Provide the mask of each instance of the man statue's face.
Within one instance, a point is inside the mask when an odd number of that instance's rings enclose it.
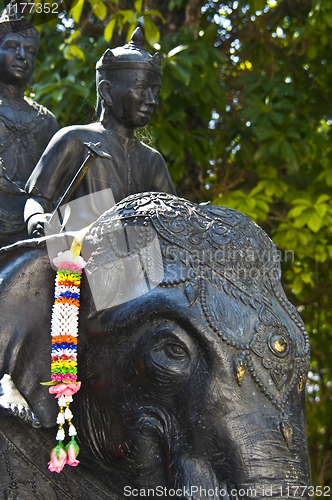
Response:
[[[158,98],[161,88],[161,77],[154,72],[142,70],[115,70],[110,78],[111,88],[110,92],[112,100],[110,108],[110,113],[116,118],[118,122],[130,128],[144,127],[148,122],[158,103]]]
[[[32,75],[34,68],[35,60],[38,50],[38,43],[33,37],[24,37],[18,33],[6,33],[0,41],[0,82],[6,84],[11,84],[21,86],[27,85]]]

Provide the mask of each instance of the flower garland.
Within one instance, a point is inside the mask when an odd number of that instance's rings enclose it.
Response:
[[[81,256],[75,255],[75,251],[69,250],[64,252],[60,252],[57,257],[53,259],[53,264],[58,268],[55,283],[55,288],[51,327],[52,345],[51,380],[42,385],[50,385],[49,393],[54,395],[58,399],[59,413],[57,418],[58,430],[56,438],[58,444],[51,450],[51,458],[48,467],[51,472],[61,472],[65,464],[77,466],[79,462],[76,458],[79,452],[79,448],[75,440],[76,430],[72,422],[73,415],[69,407],[72,400],[72,396],[80,389],[81,383],[77,381],[77,351],[78,321],[81,275],[86,264]],[[68,426],[68,434],[71,438],[68,444],[64,447],[65,432],[64,425],[67,420]]]

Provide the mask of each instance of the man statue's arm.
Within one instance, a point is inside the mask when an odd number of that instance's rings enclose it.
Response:
[[[60,130],[60,128],[56,118],[48,109],[43,106],[41,106],[45,111],[46,112],[46,116],[44,121],[42,123],[44,136],[48,138],[47,143],[51,140],[54,135]],[[46,145],[44,149],[46,148],[47,144]]]
[[[175,188],[170,175],[166,164],[161,154],[159,152],[155,158],[153,165],[153,173],[151,177],[153,178],[153,185],[150,191],[163,192],[170,194],[177,195]]]
[[[28,234],[32,236],[39,236],[43,235],[43,227],[48,218],[48,214],[55,206],[58,200],[75,174],[80,165],[82,153],[84,154],[84,147],[81,142],[76,138],[74,133],[67,129],[62,129],[54,135],[29,178],[26,184],[25,188],[29,198],[26,204],[24,212],[24,219],[27,223]]]

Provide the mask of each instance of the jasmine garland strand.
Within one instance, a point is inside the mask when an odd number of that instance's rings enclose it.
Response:
[[[60,473],[65,464],[76,466],[79,462],[76,457],[80,451],[75,439],[76,430],[72,422],[73,415],[69,407],[72,400],[72,396],[80,389],[81,383],[77,381],[77,350],[78,322],[81,276],[86,263],[81,256],[74,256],[73,251],[69,250],[65,252],[60,252],[52,262],[58,269],[55,281],[55,299],[52,312],[51,330],[52,346],[51,381],[42,385],[50,385],[49,392],[58,399],[59,413],[57,418],[58,430],[56,438],[58,444],[51,450],[51,459],[48,465],[50,471]],[[71,438],[68,444],[64,446],[65,433],[64,426],[67,420],[68,434]]]

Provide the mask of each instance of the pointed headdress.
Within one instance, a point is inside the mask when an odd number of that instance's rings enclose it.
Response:
[[[144,40],[141,28],[137,27],[133,33],[130,42],[123,46],[117,47],[113,49],[107,49],[96,65],[96,71],[119,69],[141,69],[154,72],[161,76],[162,74],[161,59],[159,53],[154,54],[153,56],[146,51],[143,46]]]
[[[2,37],[8,33],[18,33],[25,37],[31,37],[35,39],[39,44],[40,36],[38,31],[25,17],[21,15],[17,4],[15,0],[11,0],[10,2],[3,11],[0,17],[0,41]]]

